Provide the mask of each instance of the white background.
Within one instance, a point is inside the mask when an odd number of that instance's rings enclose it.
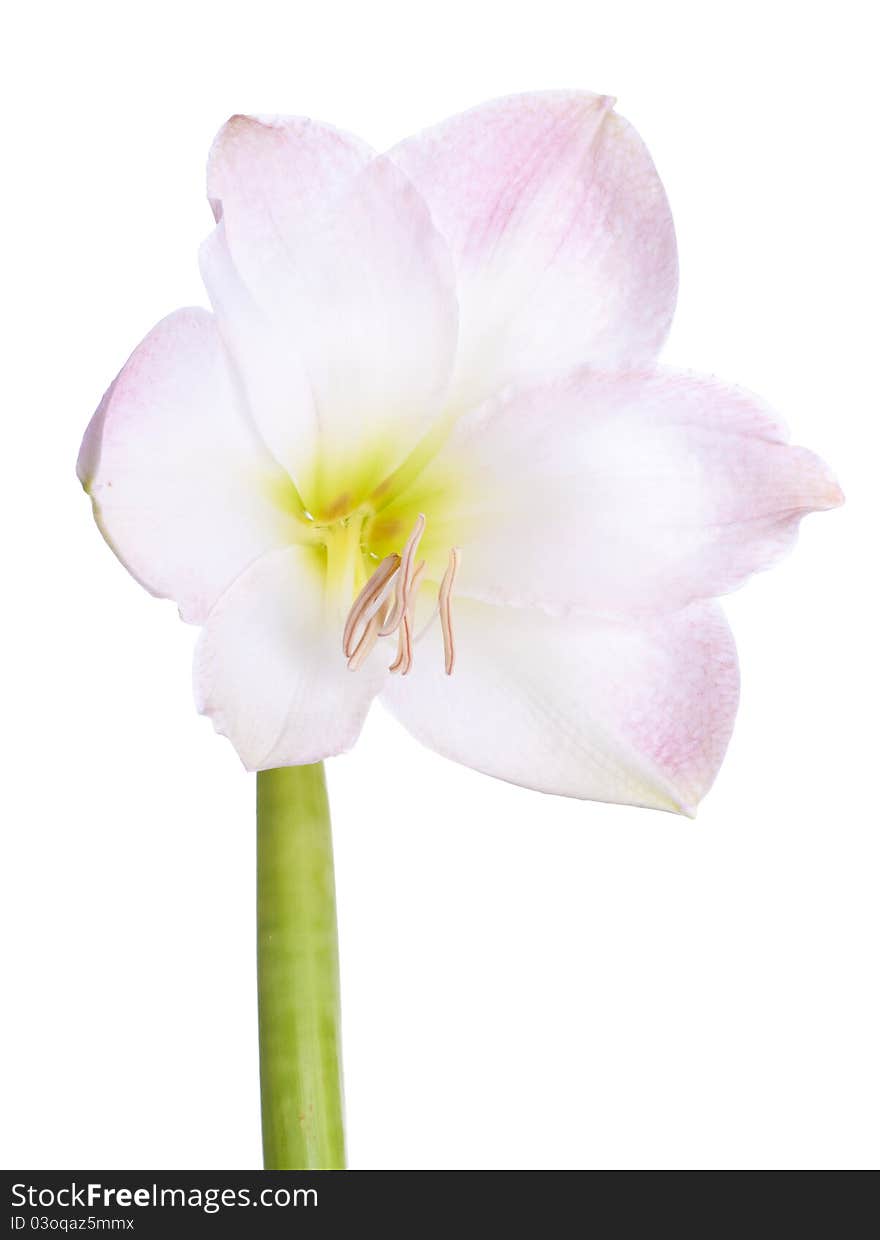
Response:
[[[3,950],[7,952],[2,1163],[9,1168],[248,1168],[260,1165],[253,923],[253,779],[191,705],[189,662],[195,633],[130,580],[100,539],[73,473],[80,433],[105,386],[148,328],[174,306],[203,301],[195,250],[212,223],[203,195],[203,160],[215,129],[235,110],[308,113],[359,133],[379,147],[481,99],[524,89],[578,85],[610,93],[648,142],[671,197],[681,246],[681,295],[666,361],[720,374],[759,391],[787,416],[795,436],[831,461],[849,498],[844,510],[808,519],[794,556],[729,600],[743,671],[743,704],[727,761],[697,820],[549,798],[492,781],[432,756],[377,712],[354,753],[329,764],[337,849],[350,1162],[356,1168],[860,1168],[877,1164],[877,604],[877,74],[866,4],[513,3],[150,3],[20,5],[4,35],[3,419]]]

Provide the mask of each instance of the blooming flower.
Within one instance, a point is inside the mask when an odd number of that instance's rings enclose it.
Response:
[[[131,573],[152,593],[177,600],[183,619],[203,626],[195,657],[196,700],[251,770],[313,762],[351,746],[377,694],[415,736],[441,753],[496,776],[553,793],[691,812],[714,778],[729,738],[739,690],[734,645],[715,598],[774,561],[792,544],[801,515],[838,504],[842,495],[821,460],[789,443],[779,421],[753,396],[711,380],[654,369],[673,314],[677,282],[676,248],[668,202],[644,144],[606,97],[560,92],[509,98],[478,107],[379,156],[351,136],[305,119],[235,117],[222,128],[210,154],[207,189],[217,225],[201,250],[202,270],[213,310],[179,309],[151,331],[112,384],[85,434],[78,470],[104,536]]]

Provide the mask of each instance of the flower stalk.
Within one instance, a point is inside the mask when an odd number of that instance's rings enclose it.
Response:
[[[260,1071],[264,1165],[267,1170],[344,1169],[345,1163],[338,956],[333,859],[329,809],[323,763],[261,771],[257,774],[257,890]]]

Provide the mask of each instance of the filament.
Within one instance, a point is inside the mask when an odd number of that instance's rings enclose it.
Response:
[[[445,670],[447,675],[452,675],[455,662],[455,644],[451,608],[451,596],[460,563],[460,549],[453,546],[449,552],[448,566],[441,582],[438,599],[439,611],[443,641]]]

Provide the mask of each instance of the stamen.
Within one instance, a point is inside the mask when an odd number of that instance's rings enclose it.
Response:
[[[425,527],[425,514],[419,514],[411,534],[400,556],[400,571],[398,576],[394,603],[380,631],[380,636],[387,636],[393,633],[403,621],[407,598],[411,587],[412,577],[412,563]]]
[[[455,580],[460,563],[461,555],[459,547],[451,547],[449,554],[449,562],[440,585],[438,601],[444,650],[445,670],[447,675],[451,675],[454,669],[455,657],[455,646],[451,607],[451,598]]]
[[[408,671],[412,660],[412,637],[408,620],[405,614],[398,628],[398,641],[396,658],[389,667],[389,671],[393,673],[400,671],[404,674]]]
[[[349,612],[343,632],[343,651],[347,657],[351,657],[356,649],[355,636],[359,625],[370,621],[381,605],[385,588],[396,573],[401,562],[401,557],[394,553],[383,559],[357,596]]]
[[[396,659],[388,669],[392,672],[398,672],[402,675],[406,675],[411,669],[413,661],[413,638],[412,634],[415,602],[420,581],[426,566],[426,561],[422,560],[412,575],[409,589],[406,596],[402,618],[398,631],[398,647]]]
[[[369,620],[359,641],[352,652],[348,660],[348,666],[350,670],[357,671],[363,664],[373,649],[378,639],[383,613],[380,608]]]
[[[342,644],[349,668],[356,671],[364,664],[380,638],[397,632],[397,653],[389,669],[393,673],[408,674],[412,667],[414,646],[440,613],[446,674],[451,674],[455,664],[455,643],[451,606],[452,594],[462,554],[457,546],[450,549],[448,564],[440,584],[436,608],[418,635],[414,637],[414,617],[419,588],[427,563],[423,560],[413,567],[426,522],[424,514],[419,514],[401,553],[388,555],[379,564],[356,597],[345,622]]]

